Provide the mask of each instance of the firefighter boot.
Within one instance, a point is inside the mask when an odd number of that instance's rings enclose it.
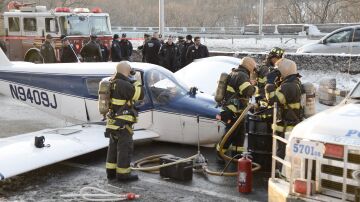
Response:
[[[107,177],[108,180],[112,180],[116,179],[116,170],[114,169],[106,169]]]
[[[137,174],[127,173],[129,174],[117,174],[116,179],[117,177],[117,180],[122,182],[131,181],[135,181],[139,179]]]

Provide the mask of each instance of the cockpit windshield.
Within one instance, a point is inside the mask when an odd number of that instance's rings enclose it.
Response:
[[[77,35],[88,35],[92,34],[99,35],[111,35],[111,33],[110,29],[108,25],[108,21],[107,16],[79,16],[76,15],[72,16],[64,16],[60,17],[60,25],[62,33],[63,34],[72,36]]]
[[[152,99],[155,104],[166,104],[177,98],[184,96],[188,93],[188,91],[185,86],[183,86],[176,81],[175,78],[173,78],[160,71],[156,70],[150,70],[147,74],[146,78],[146,82],[148,87],[151,94]]]

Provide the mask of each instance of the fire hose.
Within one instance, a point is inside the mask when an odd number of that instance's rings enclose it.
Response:
[[[231,162],[237,162],[236,156],[234,157],[230,157],[225,154],[224,153],[222,149],[223,149],[225,143],[230,136],[238,126],[244,118],[249,110],[251,109],[252,105],[248,105],[244,110],[237,120],[230,129],[225,135],[222,139],[219,145],[220,147],[220,156],[225,160],[229,161],[222,172],[215,171],[211,171],[207,166],[203,166],[203,170],[207,173],[211,175],[222,176],[236,176],[238,172],[224,172],[224,171]],[[191,160],[197,158],[199,154],[196,154],[187,158],[183,159],[173,162],[155,166],[147,167],[143,167],[144,165],[153,163],[160,162],[160,158],[170,154],[157,154],[159,155],[154,155],[143,158],[138,160],[134,162],[132,167],[130,168],[133,170],[148,172],[155,173],[159,172],[159,169],[165,167],[177,164]],[[261,167],[260,165],[254,162],[253,161],[254,168],[253,166],[252,171],[256,171],[260,169]]]
[[[130,200],[134,200],[139,198],[140,196],[136,194],[132,193],[116,194],[109,192],[99,188],[93,187],[84,187],[80,189],[80,193],[78,194],[73,194],[61,195],[62,198],[75,199],[80,197],[84,200],[89,201],[95,201],[93,202],[100,201],[115,201]],[[94,193],[96,191],[99,193]]]

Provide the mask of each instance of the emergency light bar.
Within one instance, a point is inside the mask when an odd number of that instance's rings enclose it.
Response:
[[[90,11],[93,13],[102,13],[102,9],[98,7],[94,8]]]
[[[66,7],[58,7],[54,9],[55,12],[59,12],[70,13],[71,12],[70,8]]]
[[[90,13],[90,10],[87,8],[75,8],[73,11],[76,13]]]

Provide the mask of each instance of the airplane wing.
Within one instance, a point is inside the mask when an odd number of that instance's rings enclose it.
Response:
[[[107,147],[109,139],[104,137],[104,133],[105,129],[103,125],[89,124],[88,124],[55,129],[47,129],[35,132],[0,139],[0,181],[13,176],[20,174],[45,166],[52,164],[71,158],[94,151]],[[138,130],[134,132],[133,140],[137,140],[157,138],[160,135],[148,130]],[[50,147],[36,148],[34,145],[35,136],[45,136],[45,145],[50,143]]]

